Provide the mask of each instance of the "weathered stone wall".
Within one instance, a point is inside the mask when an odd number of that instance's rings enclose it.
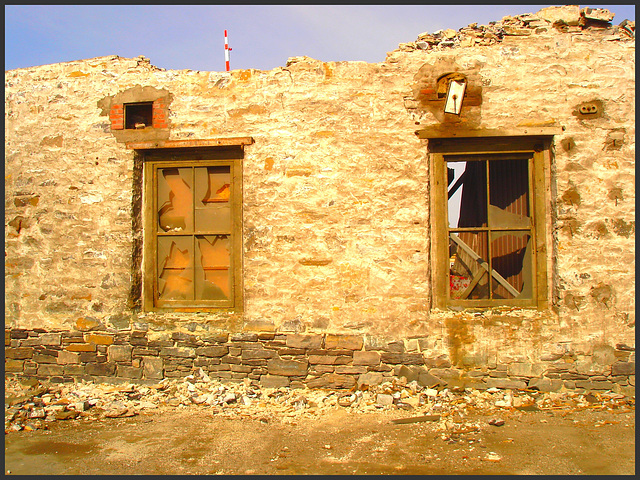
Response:
[[[217,333],[200,336],[182,332],[122,331],[54,331],[14,329],[5,331],[5,372],[9,375],[26,375],[58,382],[81,380],[105,382],[157,382],[163,378],[184,377],[202,369],[210,376],[233,382],[249,381],[264,387],[351,389],[365,389],[401,376],[424,387],[531,389],[543,391],[558,391],[563,389],[612,390],[625,394],[633,394],[635,383],[635,353],[626,345],[617,345],[615,349],[595,349],[594,354],[613,364],[607,373],[586,371],[565,360],[573,360],[572,355],[547,355],[534,365],[524,362],[501,362],[488,358],[477,366],[462,368],[452,365],[446,355],[430,357],[420,351],[431,340],[425,336],[411,340],[384,342],[374,337],[360,335],[255,333]]]
[[[269,71],[239,70],[230,72],[168,71],[154,67],[145,58],[103,57],[5,72],[5,323],[11,329],[46,335],[56,331],[75,339],[91,329],[114,336],[129,331],[192,333],[202,338],[219,333],[263,332],[281,339],[294,334],[347,334],[390,341],[414,342],[423,359],[446,357],[448,363],[466,371],[512,364],[529,372],[548,372],[550,357],[557,371],[609,377],[621,353],[635,343],[635,172],[635,41],[623,28],[605,23],[580,23],[580,13],[569,7],[536,15],[505,19],[496,25],[425,34],[413,44],[403,44],[380,63],[318,61],[305,57],[292,58],[286,66]],[[496,129],[559,125],[551,174],[549,258],[554,307],[548,311],[501,309],[471,312],[438,311],[431,308],[430,260],[429,163],[425,140],[419,140],[413,132],[444,121],[420,91],[431,79],[449,71],[465,71],[473,81],[475,100],[451,126]],[[243,255],[244,311],[243,315],[208,314],[159,314],[140,311],[136,295],[138,221],[140,171],[136,170],[135,153],[113,134],[107,104],[123,92],[144,87],[169,92],[169,140],[251,136],[256,142],[246,147],[243,165]],[[583,114],[580,106],[597,104],[598,114]]]

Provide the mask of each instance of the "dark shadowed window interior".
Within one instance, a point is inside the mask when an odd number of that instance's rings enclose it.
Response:
[[[125,123],[125,129],[139,129],[153,126],[152,125],[153,119],[153,102],[146,102],[142,103],[133,103],[124,105]]]

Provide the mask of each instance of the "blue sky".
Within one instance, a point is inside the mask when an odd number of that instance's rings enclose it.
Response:
[[[5,70],[111,55],[126,57],[146,56],[158,67],[169,69],[185,69],[209,71],[224,71],[224,29],[228,30],[232,69],[253,69],[268,70],[285,65],[289,57],[305,55],[323,61],[355,61],[382,62],[389,51],[396,49],[399,43],[415,41],[420,33],[450,28],[457,29],[475,22],[482,25],[501,20],[504,16],[535,12],[549,5],[287,5],[276,6],[242,5],[237,6],[209,5],[174,6],[170,5],[5,5]],[[595,8],[607,8],[616,15],[612,23],[619,24],[623,19],[635,20],[635,5],[580,5]]]

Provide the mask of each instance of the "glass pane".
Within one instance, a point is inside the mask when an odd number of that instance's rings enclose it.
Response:
[[[193,221],[192,188],[191,184],[192,180],[192,168],[166,168],[158,170],[158,209],[159,228],[166,232],[187,231],[193,231]]]
[[[489,165],[489,186],[490,190],[489,225],[493,228],[517,228],[530,226],[529,199],[528,159],[510,159],[508,160],[491,161]]]
[[[195,213],[196,215],[196,227],[198,232],[231,233],[231,211],[229,206],[225,205],[215,205],[202,209],[197,208]]]
[[[195,168],[196,199],[196,230],[202,232],[213,232],[230,233],[231,229],[231,211],[229,206],[229,202],[231,191],[231,183],[230,166],[226,165],[223,166],[199,167]]]
[[[468,162],[447,162],[448,182],[448,215],[450,228],[477,227],[487,226],[487,196],[486,161],[470,161]]]
[[[497,299],[532,298],[532,272],[531,237],[529,232],[512,232],[492,232],[491,237],[492,267],[498,275],[494,275],[492,279],[492,297]]]
[[[230,235],[215,235],[211,236],[196,236],[198,250],[196,266],[196,299],[213,300],[228,300],[231,296],[230,249]]]
[[[166,237],[158,237],[158,298],[162,300],[193,299],[193,266],[191,250],[192,248],[192,237],[174,236]]]
[[[449,292],[452,299],[489,299],[489,281],[487,260],[488,256],[487,232],[456,232],[450,233],[449,242],[450,272]]]

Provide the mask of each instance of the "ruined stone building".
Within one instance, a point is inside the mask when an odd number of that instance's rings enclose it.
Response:
[[[273,386],[349,388],[403,375],[422,384],[553,390],[572,388],[632,390],[635,383],[635,172],[635,22],[613,23],[608,11],[566,6],[459,29],[427,33],[389,53],[383,62],[324,62],[305,57],[291,57],[285,67],[211,72],[157,69],[147,58],[104,57],[5,71],[5,372],[69,382],[74,379],[156,382],[165,377],[181,377],[201,368],[213,377]]]

